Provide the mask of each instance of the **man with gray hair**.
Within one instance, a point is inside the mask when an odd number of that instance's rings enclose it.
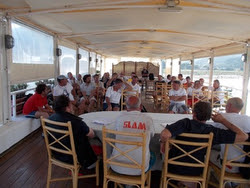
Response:
[[[233,97],[228,100],[226,106],[226,113],[222,113],[222,116],[230,122],[238,127],[243,131],[246,133],[250,133],[250,117],[246,115],[243,115],[239,114],[242,109],[244,105],[242,99],[241,99],[237,97]],[[216,165],[221,168],[221,159],[223,159],[225,144],[221,144],[221,150],[220,152],[213,150],[211,152],[210,161],[211,161]],[[238,150],[232,146],[229,146],[228,157],[229,160],[234,158],[239,155],[240,155],[239,150]],[[234,173],[238,173],[239,169],[237,167],[231,166],[233,167],[227,166],[226,167],[226,171],[229,172]],[[223,129],[227,129],[223,124],[217,123],[213,122],[215,123],[210,123],[214,126]],[[244,158],[240,160],[238,161],[243,163],[244,159]]]
[[[131,96],[126,99],[126,103],[127,111],[123,112],[121,112],[121,114],[117,119],[115,124],[116,126],[116,130],[126,132],[137,133],[146,132],[147,136],[146,145],[146,150],[145,171],[147,171],[150,167],[149,163],[150,161],[150,154],[149,147],[150,137],[154,135],[153,121],[152,118],[143,113],[139,112],[141,111],[140,105],[141,107],[141,101],[138,97],[134,96]],[[130,175],[140,175],[141,171],[138,169],[132,169],[130,168],[113,165],[111,165],[111,168],[116,172],[121,174]],[[139,163],[142,163],[142,153],[141,149],[137,149],[128,153],[129,156]],[[136,138],[131,137],[131,136],[126,138],[123,136],[117,135],[116,138],[119,139],[123,139],[123,140],[127,139],[130,141],[137,141]],[[121,145],[122,144],[116,145],[120,150],[125,151],[131,148],[131,146]],[[123,162],[132,162],[126,158],[122,157],[116,159],[119,160]],[[112,155],[113,156],[117,155],[118,154],[117,150],[113,150]]]

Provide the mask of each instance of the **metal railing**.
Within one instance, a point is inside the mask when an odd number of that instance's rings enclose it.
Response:
[[[21,102],[17,104],[16,103],[17,100],[16,99],[17,94],[24,93],[28,91],[35,90],[35,87],[27,89],[25,89],[12,92],[11,91],[12,101],[11,107],[12,111],[12,117],[15,118],[17,114],[16,113],[17,106],[24,104],[24,102]]]

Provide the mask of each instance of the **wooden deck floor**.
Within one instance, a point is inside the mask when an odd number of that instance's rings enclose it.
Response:
[[[0,158],[0,187],[3,188],[38,188],[42,188],[46,187],[47,167],[47,153],[44,140],[41,135],[42,131],[40,127],[40,129],[31,135],[26,138],[5,154]],[[85,179],[79,180],[79,187],[95,188],[95,179]],[[51,188],[68,188],[72,187],[72,181],[64,181],[62,182],[56,182],[51,184]],[[160,180],[160,172],[152,172],[152,188],[158,188]],[[58,176],[63,175],[68,175],[68,171],[56,167],[56,171]],[[101,183],[100,187],[102,187],[102,164],[100,170],[101,178],[100,183]]]

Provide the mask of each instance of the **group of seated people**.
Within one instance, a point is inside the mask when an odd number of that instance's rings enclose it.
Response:
[[[178,78],[177,80],[175,76],[167,75],[167,77],[165,80],[160,74],[158,77],[158,81],[155,81],[156,84],[161,83],[166,83],[167,85],[171,85],[171,87],[167,93],[168,93],[169,101],[170,103],[168,109],[168,113],[189,113],[189,109],[193,107],[193,103],[195,103],[200,100],[208,101],[219,104],[223,104],[224,102],[224,96],[223,92],[219,93],[211,98],[211,96],[207,96],[208,92],[208,91],[213,92],[222,91],[219,80],[214,80],[213,85],[212,87],[205,86],[204,83],[204,79],[202,78],[191,83],[191,79],[188,75],[185,80],[182,74],[178,74]],[[205,91],[207,91],[206,93],[205,95]]]
[[[194,106],[192,119],[185,118],[167,126],[162,131],[160,135],[160,151],[163,155],[166,141],[171,138],[181,139],[182,138],[177,136],[183,133],[188,133],[207,134],[211,132],[214,134],[212,145],[221,144],[221,151],[212,151],[210,160],[220,167],[224,149],[224,144],[229,144],[237,142],[245,141],[250,138],[247,133],[250,133],[250,128],[249,124],[250,120],[248,116],[239,114],[243,106],[243,101],[239,98],[234,97],[228,100],[226,107],[226,113],[220,114],[212,114],[212,109],[209,102],[197,102]],[[76,149],[78,160],[84,169],[93,167],[97,159],[95,154],[89,143],[89,139],[94,137],[94,131],[86,125],[82,119],[72,114],[72,104],[68,96],[62,95],[55,99],[54,107],[55,113],[48,118],[51,120],[63,122],[71,121],[72,125],[73,133],[76,145]],[[153,120],[145,113],[141,113],[141,101],[139,97],[135,96],[129,96],[126,100],[127,111],[122,112],[115,122],[115,129],[119,131],[140,133],[141,132],[147,132],[145,170],[145,171],[149,170],[153,164],[149,145],[151,139],[155,133],[153,126]],[[168,169],[171,172],[184,175],[198,175],[202,172],[199,168],[187,167],[181,167],[173,165]],[[118,173],[128,175],[140,175],[142,172],[130,168],[111,165],[112,170]],[[137,150],[129,153],[129,156],[138,162],[142,163],[141,158],[142,150]],[[206,158],[205,153],[198,152],[193,155],[202,161]],[[179,182],[182,184],[190,188],[196,187],[196,183],[184,182]],[[239,153],[231,148],[228,158],[232,158]],[[55,157],[66,162],[70,162],[70,159],[66,156],[55,156]],[[239,172],[239,170],[228,166],[226,171],[231,172]],[[122,152],[127,150],[126,146],[118,145],[117,146]],[[170,151],[172,157],[179,154],[173,149]],[[215,123],[208,124],[205,122],[211,118]],[[117,151],[113,149],[111,156],[117,156]],[[121,160],[126,162],[127,158],[116,159]],[[140,125],[135,129],[132,125]],[[130,137],[128,141],[134,141]]]
[[[74,114],[82,114],[86,109],[87,104],[88,106],[87,111],[91,111],[99,96],[105,96],[103,104],[104,110],[111,110],[118,112],[122,88],[129,91],[138,90],[139,93],[141,89],[138,83],[138,77],[133,73],[129,79],[114,73],[111,78],[105,73],[101,80],[98,75],[93,75],[93,82],[91,82],[91,75],[85,75],[82,80],[79,74],[75,80],[70,72],[67,79],[63,74],[57,77],[58,85],[53,88],[54,103],[53,109],[48,105],[47,98],[48,89],[45,84],[39,84],[36,89],[36,93],[28,99],[24,106],[23,110],[24,116],[38,118],[41,116],[52,120],[64,122],[71,121],[76,146],[76,150],[80,164],[85,168],[91,168],[96,161],[96,156],[89,143],[89,138],[94,138],[94,131],[86,125],[83,120]],[[188,119],[182,119],[168,126],[160,134],[161,152],[164,153],[164,145],[167,139],[177,136],[182,133],[195,133],[206,134],[212,132],[214,133],[213,144],[224,144],[238,142],[247,140],[249,136],[245,133],[250,133],[250,128],[249,124],[250,120],[248,116],[239,114],[243,106],[243,101],[239,98],[234,97],[228,100],[226,106],[226,113],[212,115],[212,109],[209,102],[200,101],[195,104],[192,112],[193,116],[192,120]],[[147,155],[145,163],[146,171],[151,167],[149,147],[150,138],[154,135],[154,131],[152,127],[153,121],[147,114],[141,112],[141,101],[140,96],[130,96],[125,99],[127,112],[123,112],[120,117],[116,119],[116,129],[120,131],[137,132],[148,132],[147,143]],[[170,113],[184,113],[188,111],[185,101],[187,94],[195,92],[200,93],[204,90],[203,86],[204,80],[200,79],[192,83],[188,81],[189,77],[185,83],[179,76],[179,80],[172,81],[172,88],[169,92],[170,104],[169,109]],[[178,173],[178,172],[185,173],[184,175],[196,175],[201,172],[198,170],[192,170],[192,168],[184,170],[174,166],[168,170]],[[213,151],[211,155],[211,160],[220,167],[224,149],[224,145],[222,145],[221,153]],[[141,173],[129,169],[111,166],[113,170],[121,174],[136,175]],[[135,123],[143,125],[141,129],[134,129],[128,126],[128,121],[131,125]],[[219,80],[215,80],[213,86],[213,90],[220,90]],[[238,172],[238,169],[228,167],[227,171],[232,172]],[[139,160],[140,152],[130,154]],[[56,156],[62,160],[69,162],[66,156]],[[209,125],[205,122],[211,118],[215,123]],[[199,153],[199,158],[204,160],[204,154]],[[236,153],[232,148],[230,158]],[[187,90],[180,85],[188,84]],[[193,185],[187,184],[188,187],[194,187]],[[116,155],[115,150],[111,155]],[[77,109],[78,113],[74,113]],[[160,77],[159,81],[162,81]]]
[[[79,115],[85,112],[92,112],[95,105],[107,111],[119,111],[121,108],[120,104],[121,100],[122,90],[130,91],[131,95],[136,92],[140,97],[142,88],[139,84],[139,79],[135,72],[132,72],[130,77],[125,75],[121,72],[119,76],[117,73],[113,73],[111,77],[107,71],[100,80],[99,74],[94,74],[92,78],[90,74],[83,75],[83,79],[80,73],[75,78],[70,71],[66,76],[60,74],[57,78],[57,84],[53,89],[53,98],[63,95],[68,96],[71,102],[74,113]],[[203,91],[208,89],[216,91],[222,91],[220,85],[219,80],[214,80],[213,87],[204,86],[204,79],[201,78],[193,83],[188,75],[184,80],[182,74],[178,74],[178,81],[175,76],[168,75],[165,80],[161,75],[158,75],[158,79],[154,84],[163,83],[170,84],[172,88],[169,90],[168,95],[170,103],[168,107],[168,113],[190,113],[190,109],[195,102],[204,97],[203,95]],[[46,98],[48,92],[44,83],[37,86],[36,94],[28,99],[24,106],[23,114],[29,117],[39,118],[41,116],[47,117],[53,112],[52,108],[48,105]],[[214,99],[219,102],[223,99],[223,95],[219,96]],[[193,94],[195,94],[194,101],[192,98]],[[145,76],[144,79],[148,79]]]

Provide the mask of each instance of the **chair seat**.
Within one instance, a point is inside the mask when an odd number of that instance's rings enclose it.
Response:
[[[173,179],[184,181],[184,180],[187,181],[191,182],[198,181],[202,181],[204,180],[202,176],[195,176],[181,175],[170,173],[168,171],[167,177],[170,178],[175,178]]]
[[[114,172],[110,167],[107,174],[107,178],[111,180],[111,181],[118,182],[124,184],[140,184],[141,182],[141,175],[137,176],[129,175],[125,175]],[[150,173],[149,172],[149,171],[145,173],[145,180],[146,180]]]
[[[248,183],[250,181],[246,179],[243,179],[241,175],[239,174],[241,173],[233,173],[225,172],[224,179],[225,180],[230,180],[234,182],[234,181],[239,182],[245,183],[244,182]],[[221,172],[220,171],[221,169],[213,163],[210,160],[209,164],[215,172],[217,176],[218,175],[219,176]]]
[[[75,167],[73,166],[75,165],[64,162],[61,161],[53,158],[54,159],[51,159],[52,164],[54,164],[61,167],[69,169],[73,169]],[[78,165],[78,169],[80,169],[80,165]]]
[[[224,176],[225,181],[226,180],[228,180],[244,183],[249,183],[250,180],[248,179],[243,179],[240,173],[230,173],[226,172]]]

